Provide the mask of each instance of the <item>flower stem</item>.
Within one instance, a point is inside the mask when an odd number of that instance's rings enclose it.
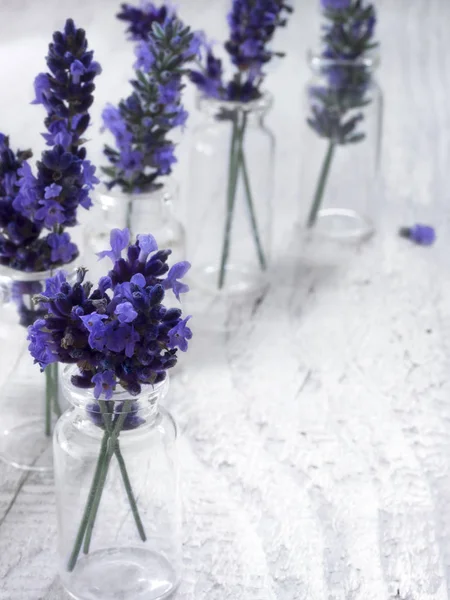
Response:
[[[328,148],[322,167],[317,186],[312,206],[308,218],[307,227],[311,228],[315,225],[322,201],[325,188],[335,148],[335,140],[330,140]]]
[[[108,444],[108,452],[102,467],[102,472],[98,482],[96,495],[88,521],[86,529],[86,534],[83,547],[83,552],[88,554],[92,535],[98,510],[112,455],[115,454],[117,459],[127,495],[135,522],[142,541],[146,541],[146,535],[144,529],[138,510],[136,501],[123,457],[120,448],[118,438],[121,429],[126,416],[128,405],[124,402],[123,411],[117,420],[113,429],[111,419],[103,403],[99,403],[107,432],[110,437]]]
[[[72,571],[75,567],[81,547],[97,491],[99,480],[103,470],[103,466],[107,453],[109,435],[107,431],[104,432],[99,455],[97,462],[93,480],[91,486],[82,519],[78,531],[74,546],[67,567],[68,571]]]
[[[53,410],[58,419],[61,416],[62,412],[59,402],[58,395],[58,364],[57,362],[49,366],[53,368],[53,372],[52,376],[53,380]]]
[[[142,541],[146,541],[146,536],[145,532],[139,513],[136,500],[133,491],[126,467],[124,459],[119,446],[119,441],[117,441],[115,450],[115,454],[118,461],[119,467],[122,475],[123,481],[130,505],[135,522],[140,536]]]
[[[103,490],[105,484],[112,455],[110,451],[111,437],[108,437],[108,443],[107,445],[108,449],[105,455],[96,487],[96,491],[94,497],[89,515],[86,525],[84,542],[83,547],[83,551],[86,555],[89,551],[90,544],[94,526]]]
[[[126,222],[126,228],[130,231],[130,235],[132,235],[131,225],[132,223],[132,199],[131,195],[130,195],[127,200]]]
[[[246,193],[246,198],[250,216],[252,229],[257,251],[259,262],[262,270],[265,270],[267,265],[259,234],[259,233],[254,206],[251,190],[245,155],[241,144],[239,156],[243,175],[243,179]],[[244,133],[246,124],[246,117],[244,117],[244,121],[242,129],[242,138]]]
[[[222,289],[225,281],[226,268],[228,260],[230,242],[231,228],[234,210],[238,172],[238,154],[235,149],[239,139],[239,128],[236,117],[233,121],[232,137],[230,146],[228,179],[227,200],[227,210],[223,244],[220,268],[218,284],[219,289]]]
[[[52,366],[50,363],[45,369],[46,386],[45,407],[45,434],[48,438],[51,434],[51,414],[53,393],[52,386]]]

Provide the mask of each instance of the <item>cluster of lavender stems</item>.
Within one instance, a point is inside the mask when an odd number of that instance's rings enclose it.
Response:
[[[244,187],[245,199],[248,208],[253,237],[255,244],[259,263],[262,270],[265,270],[267,265],[264,251],[261,242],[251,188],[250,180],[243,146],[248,117],[247,112],[236,109],[233,114],[232,121],[232,131],[229,156],[226,216],[223,245],[222,249],[218,283],[218,288],[222,289],[225,283],[226,273],[230,247],[232,225],[239,179],[241,174]]]
[[[85,508],[76,537],[73,549],[68,562],[67,568],[70,572],[74,570],[82,547],[83,553],[88,555],[93,531],[111,460],[114,454],[117,460],[120,472],[137,530],[142,541],[147,540],[144,528],[139,512],[136,500],[119,443],[119,436],[127,417],[131,412],[133,400],[125,400],[117,417],[113,421],[112,408],[113,402],[102,400],[98,401],[105,430],[103,435],[92,483],[89,492]]]

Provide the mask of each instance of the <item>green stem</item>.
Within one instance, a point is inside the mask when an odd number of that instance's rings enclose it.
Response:
[[[83,553],[88,554],[94,526],[102,495],[108,472],[110,462],[112,457],[112,453],[110,453],[110,449],[111,437],[108,437],[108,450],[105,456],[100,473],[93,502],[86,526],[83,548]]]
[[[140,536],[142,541],[146,541],[146,536],[144,528],[138,511],[137,504],[131,484],[126,467],[124,459],[119,446],[119,441],[117,441],[115,450],[115,454],[118,461],[119,467],[122,475],[123,481],[134,519]]]
[[[132,197],[130,196],[127,201],[126,223],[126,229],[127,227],[130,232],[130,236],[132,233],[131,227],[132,221]]]
[[[253,235],[255,241],[259,262],[262,270],[265,270],[267,265],[259,234],[259,233],[254,206],[251,190],[245,155],[241,144],[240,153],[240,159],[242,170],[248,208],[249,210]],[[244,122],[242,131],[244,132],[246,124],[246,117],[244,117]]]
[[[231,227],[233,218],[238,172],[238,154],[236,151],[236,145],[239,139],[237,116],[233,121],[232,137],[230,146],[228,179],[227,200],[227,210],[224,234],[221,260],[218,284],[219,289],[222,289],[225,281],[226,268],[229,254]]]
[[[95,498],[86,528],[86,534],[83,547],[83,551],[86,555],[89,550],[92,534],[98,510],[112,455],[115,454],[118,461],[120,470],[130,505],[136,524],[139,533],[142,540],[146,541],[146,536],[138,510],[137,505],[121,451],[120,450],[118,438],[128,411],[130,401],[126,401],[123,406],[123,411],[119,416],[113,428],[110,415],[104,403],[100,401],[100,407],[107,432],[109,436],[108,451],[106,458],[103,464],[102,472],[99,481]]]
[[[46,386],[45,409],[45,434],[48,438],[51,434],[51,417],[52,399],[53,395],[52,390],[52,365],[48,365],[45,369]]]
[[[53,380],[53,410],[58,419],[62,413],[58,397],[58,363],[56,362],[49,366],[53,367],[53,372],[52,376]]]
[[[327,180],[335,148],[335,140],[330,140],[328,148],[322,167],[312,206],[309,215],[307,223],[307,228],[312,228],[316,222],[318,213],[320,209]]]
[[[110,435],[105,431],[103,437],[94,475],[82,519],[78,531],[73,550],[69,560],[67,569],[71,572],[75,567],[84,537],[86,529],[96,496],[99,480],[103,470],[103,465],[107,455],[108,442]]]

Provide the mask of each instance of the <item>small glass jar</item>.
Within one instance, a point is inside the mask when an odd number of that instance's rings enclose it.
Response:
[[[309,62],[313,75],[306,87],[307,118],[303,140],[304,155],[302,163],[301,201],[302,213],[301,220],[307,228],[321,235],[338,240],[359,241],[369,237],[375,230],[380,200],[377,182],[381,138],[382,100],[381,92],[373,76],[378,63],[377,57],[368,57],[358,60],[332,60],[310,53]]]
[[[95,401],[92,390],[75,388],[70,377],[78,372],[76,365],[65,366],[61,379],[64,391],[72,406],[58,421],[54,435],[54,464],[58,527],[59,571],[63,585],[72,597],[78,600],[154,600],[169,597],[179,584],[181,569],[181,525],[176,448],[177,431],[172,416],[159,405],[168,390],[168,381],[154,386],[144,386],[139,397],[132,397],[119,385],[110,400]]]
[[[187,240],[187,253],[193,265],[190,276],[196,287],[204,292],[216,295],[237,295],[260,289],[265,285],[270,258],[271,226],[271,207],[274,161],[274,137],[266,127],[264,120],[273,103],[271,97],[267,93],[259,99],[248,103],[223,101],[199,96],[198,105],[204,119],[193,135],[193,148],[191,154]]]
[[[171,248],[173,261],[185,260],[185,233],[182,225],[176,217],[174,212],[177,196],[177,187],[173,181],[169,179],[158,188],[150,192],[143,193],[125,194],[116,187],[109,191],[105,186],[100,186],[95,193],[93,215],[91,222],[90,245],[95,253],[108,249],[110,232],[114,228],[122,229],[128,226],[133,242],[138,234],[151,233],[155,238],[160,248]],[[104,269],[100,275],[104,275]]]
[[[52,469],[51,435],[56,421],[66,406],[59,392],[57,363],[49,365],[42,374],[28,351],[27,329],[35,320],[44,316],[46,311],[33,302],[33,296],[44,292],[46,279],[56,273],[52,272],[35,272],[27,273],[3,267],[0,271],[1,277],[2,298],[0,324],[0,344],[8,347],[2,353],[2,363],[3,379],[1,389],[0,459],[16,467],[29,470],[46,471]]]

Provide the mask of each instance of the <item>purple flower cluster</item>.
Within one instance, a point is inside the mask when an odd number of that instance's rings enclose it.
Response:
[[[31,151],[13,153],[9,146],[9,140],[7,136],[0,134],[0,264],[20,270],[33,270],[41,265],[43,251],[42,242],[39,238],[42,227],[24,216],[12,206],[19,190],[18,181],[20,171],[25,160],[31,156]]]
[[[87,159],[82,136],[88,126],[90,117],[87,111],[93,102],[94,78],[100,71],[100,67],[93,59],[93,51],[87,51],[87,43],[84,30],[76,28],[70,18],[65,25],[64,32],[55,32],[46,61],[51,73],[41,73],[35,80],[36,103],[43,104],[48,114],[45,122],[48,132],[43,136],[52,149],[42,153],[41,161],[37,161],[37,175],[33,174],[31,167],[26,160],[32,153],[18,153],[16,157],[9,148],[7,137],[0,135],[0,263],[22,271],[44,271],[50,268],[71,262],[78,255],[78,249],[64,229],[76,225],[77,208],[81,206],[88,209],[92,204],[88,194],[99,180],[95,176],[95,168]],[[40,235],[44,230],[51,231],[44,237]]]
[[[107,183],[109,189],[118,184],[124,192],[144,192],[157,186],[157,177],[169,174],[176,159],[174,154],[175,146],[167,137],[171,129],[184,126],[188,115],[181,102],[181,93],[183,88],[182,77],[186,72],[186,64],[193,59],[199,48],[199,41],[182,22],[173,15],[168,14],[162,25],[155,19],[147,41],[142,41],[137,48],[137,64],[136,79],[131,82],[134,92],[126,99],[121,101],[117,107],[108,105],[102,113],[104,127],[113,134],[115,141],[115,148],[105,145],[104,152],[111,165],[102,169],[109,179]]]
[[[18,184],[20,189],[13,203],[13,207],[24,216],[43,227],[53,230],[59,226],[70,227],[75,226],[77,210],[79,205],[87,209],[92,205],[89,194],[98,180],[95,176],[95,169],[88,160],[83,160],[77,155],[65,150],[62,145],[57,145],[51,150],[43,152],[41,160],[37,162],[37,176],[33,175],[30,165],[26,161],[19,171],[20,178]]]
[[[137,7],[127,4],[121,4],[121,11],[117,14],[117,18],[128,23],[127,31],[130,40],[137,41],[149,41],[151,34],[153,23],[157,22],[162,26],[171,13],[165,4],[158,8],[150,2],[142,4],[142,7]]]
[[[34,83],[36,96],[34,103],[43,105],[48,113],[45,122],[48,132],[43,135],[49,146],[61,145],[65,150],[79,155],[81,159],[85,159],[85,150],[78,147],[83,143],[82,137],[89,125],[90,119],[88,111],[93,102],[94,78],[102,72],[99,64],[93,60],[93,51],[89,51],[84,29],[77,29],[72,19],[67,19],[63,32],[54,32],[46,60],[50,73],[40,73],[36,78]]]
[[[277,28],[285,26],[287,21],[284,14],[292,12],[292,8],[282,0],[233,0],[232,9],[228,16],[228,21],[230,29],[230,36],[225,44],[225,48],[231,59],[232,64],[237,68],[237,72],[229,83],[223,81],[222,61],[215,57],[210,46],[206,46],[206,58],[205,65],[202,71],[191,71],[190,76],[191,80],[204,95],[225,100],[248,102],[261,96],[260,87],[264,77],[263,68],[274,56],[282,56],[282,54],[271,49],[270,44]]]
[[[362,140],[365,135],[356,131],[357,126],[363,119],[363,113],[359,110],[371,101],[366,97],[372,76],[370,65],[365,64],[364,60],[377,45],[373,40],[376,22],[375,10],[372,4],[365,4],[365,0],[322,0],[325,19],[322,56],[324,60],[322,74],[326,80],[326,86],[314,87],[311,91],[313,116],[307,120],[309,124],[320,136],[333,140],[339,144],[355,143]],[[348,115],[349,111],[358,111]]]
[[[373,5],[362,0],[321,0],[325,11],[324,15],[327,20],[324,30],[324,57],[337,60],[357,60],[366,54],[376,46],[373,41],[376,23],[375,9]]]
[[[120,384],[132,395],[139,395],[142,385],[159,383],[165,379],[167,370],[176,364],[178,349],[186,352],[192,333],[187,324],[190,317],[182,318],[181,309],[167,308],[162,304],[167,290],[172,290],[177,298],[189,288],[180,280],[191,266],[186,262],[175,263],[170,270],[167,262],[171,250],[159,250],[152,235],[139,235],[136,244],[129,244],[129,230],[115,230],[111,231],[111,250],[100,253],[99,258],[107,256],[115,263],[108,275],[101,278],[96,289],[92,292],[92,284],[84,282],[85,270],[79,270],[76,282],[71,286],[61,272],[47,281],[47,287],[43,294],[36,298],[47,311],[45,318],[39,319],[29,328],[30,352],[42,369],[53,362],[76,363],[80,373],[72,378],[72,383],[77,387],[94,388],[94,397],[110,399],[116,386]],[[121,255],[126,248],[126,259]]]

